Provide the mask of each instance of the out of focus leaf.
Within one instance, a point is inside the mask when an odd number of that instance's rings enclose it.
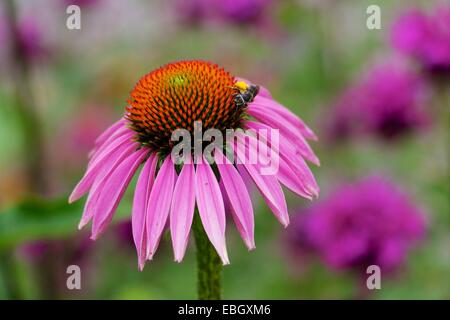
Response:
[[[4,210],[0,212],[0,250],[5,248],[14,246],[23,242],[44,239],[55,238],[72,234],[76,232],[79,220],[83,210],[83,201],[72,204],[67,204],[67,198],[53,200],[31,199],[25,201],[14,207]],[[119,208],[116,214],[116,219],[120,219],[127,215],[127,211]]]

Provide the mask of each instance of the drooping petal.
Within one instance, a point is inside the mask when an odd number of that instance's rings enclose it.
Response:
[[[279,169],[277,176],[279,181],[285,186],[293,192],[307,199],[312,200],[312,194],[305,188],[303,186],[301,182],[295,173],[287,163],[284,159],[280,158]]]
[[[311,196],[318,196],[319,190],[317,183],[311,171],[303,159],[300,153],[289,143],[282,143],[277,146],[273,145],[270,139],[271,135],[270,134],[266,137],[259,135],[259,143],[267,143],[279,156],[279,168],[278,177],[281,183],[288,187],[291,191],[311,200]],[[248,121],[245,123],[246,127],[256,131],[263,130],[269,132],[274,129],[258,122]]]
[[[96,147],[97,146],[101,145],[112,135],[119,129],[125,126],[125,121],[127,121],[123,118],[122,118],[109,127],[101,134],[97,138],[95,142]]]
[[[91,187],[97,177],[98,173],[112,160],[112,155],[117,151],[123,150],[129,148],[129,146],[134,144],[130,139],[131,136],[125,136],[120,139],[118,139],[102,152],[88,168],[85,174],[73,191],[69,198],[69,204],[75,201],[85,194]]]
[[[88,195],[84,208],[83,212],[82,217],[79,223],[78,228],[80,230],[86,225],[88,224],[94,215],[96,206],[97,204],[100,193],[100,191],[96,191],[98,192],[90,192]],[[103,183],[100,183],[100,190],[102,189]]]
[[[100,193],[93,218],[92,236],[91,238],[95,240],[104,230],[112,219],[116,209],[132,177],[146,155],[147,150],[144,148],[135,152],[123,161],[111,174]]]
[[[258,105],[265,108],[268,108],[276,112],[286,120],[299,129],[303,136],[309,139],[314,140],[318,140],[318,139],[314,132],[303,122],[301,118],[296,115],[288,109],[274,100],[273,99],[258,95],[254,100],[249,106],[250,110],[253,104]]]
[[[155,253],[168,218],[170,209],[176,176],[174,165],[170,156],[167,156],[159,170],[150,195],[146,215],[146,221],[148,242],[147,247],[147,259],[151,260]]]
[[[282,190],[276,175],[261,175],[262,167],[260,164],[252,164],[238,152],[237,151],[237,156],[242,164],[237,165],[239,170],[242,170],[242,166],[244,167],[253,180],[274,214],[283,226],[287,227],[289,223],[289,218],[286,201]],[[250,153],[257,153],[257,150],[251,150],[253,143],[246,143],[243,135],[237,134],[238,142]],[[234,144],[232,149],[236,150],[236,146]],[[251,140],[253,137],[246,136]]]
[[[216,160],[216,163],[219,170],[224,191],[225,191],[230,203],[232,215],[238,230],[248,249],[251,250],[255,248],[254,237],[254,217],[252,203],[248,192],[244,182],[239,173],[232,163],[217,150],[215,156]],[[219,157],[226,161],[220,161]]]
[[[280,132],[282,139],[290,140],[292,144],[296,146],[304,157],[316,165],[320,164],[319,160],[299,130],[294,126],[290,123],[286,121],[279,115],[274,111],[267,108],[263,108],[255,104],[248,107],[249,114],[253,116],[262,122],[268,125],[273,128],[277,128]]]
[[[156,168],[158,160],[157,154],[153,153],[147,160],[143,168],[136,185],[134,196],[132,214],[132,229],[134,242],[137,250],[139,270],[142,270],[144,266],[146,258],[147,248],[146,216],[146,211],[150,195],[154,181]]]
[[[121,163],[132,154],[136,151],[138,145],[134,143],[130,145],[127,144],[122,146],[113,152],[111,154],[105,162],[99,169],[96,173],[94,182],[93,182],[89,192],[88,198],[85,205],[84,212],[78,227],[80,229],[86,225],[91,219],[94,215],[96,211],[97,202],[106,182],[109,178],[110,175],[115,169]]]
[[[189,237],[189,235],[193,219],[195,206],[195,173],[194,164],[190,161],[183,165],[182,169],[175,186],[171,207],[170,216],[170,226],[175,262],[181,262],[184,256]]]
[[[219,185],[213,171],[207,161],[203,159],[202,163],[198,163],[196,169],[196,177],[195,181],[196,189],[196,195],[197,205],[202,223],[206,233],[209,239],[215,248],[218,254],[222,260],[223,264],[229,264],[229,261],[226,247],[225,236],[225,229],[226,227],[224,206],[222,196]]]
[[[104,153],[104,151],[111,147],[111,145],[115,143],[116,140],[124,140],[122,139],[127,138],[130,140],[136,134],[126,127],[123,127],[115,132],[115,133],[106,140],[103,144],[96,147],[90,152],[88,156],[89,160],[88,164],[88,168],[93,165],[98,158]]]

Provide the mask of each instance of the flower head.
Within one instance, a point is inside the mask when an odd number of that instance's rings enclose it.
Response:
[[[398,188],[380,177],[370,177],[356,183],[344,185],[331,194],[329,198],[314,206],[307,212],[296,217],[293,223],[291,242],[303,251],[316,252],[331,267],[337,269],[349,268],[363,271],[370,265],[377,264],[383,271],[392,271],[401,265],[408,251],[423,237],[425,230],[425,222],[423,214]]]
[[[235,78],[215,64],[202,61],[182,61],[168,64],[142,77],[131,92],[124,117],[109,128],[97,139],[86,173],[73,192],[69,200],[74,201],[89,191],[85,208],[80,224],[80,228],[93,219],[92,238],[96,239],[110,222],[126,188],[139,167],[143,164],[135,190],[132,214],[132,231],[138,254],[139,268],[143,268],[145,261],[153,258],[166,224],[170,230],[175,258],[178,262],[183,259],[196,207],[205,231],[225,265],[229,262],[225,241],[225,219],[224,198],[228,201],[238,230],[248,248],[254,249],[254,223],[252,203],[242,176],[246,172],[252,179],[277,218],[285,227],[290,223],[285,199],[280,183],[303,197],[310,198],[317,196],[319,189],[313,175],[306,164],[304,158],[317,164],[318,160],[304,138],[315,138],[314,134],[299,118],[272,99],[267,89],[252,85],[248,81]],[[267,154],[262,155],[261,149],[276,151],[276,170],[269,173],[264,172],[267,163],[246,161],[249,154],[257,154],[266,160],[270,160]],[[181,159],[176,158],[179,144],[173,139],[181,132],[188,135]],[[230,140],[222,141],[221,134],[226,134],[230,129],[237,130]],[[263,136],[262,132],[279,133],[280,137],[272,134]],[[200,128],[200,143],[195,136]],[[214,142],[213,151],[206,141]],[[278,144],[278,138],[284,143]]]
[[[411,10],[401,15],[394,24],[392,31],[392,42],[395,47],[402,52],[413,57],[423,65],[428,70],[432,72],[443,73],[450,73],[450,7],[441,4],[432,14],[427,14],[419,10]]]
[[[429,122],[428,117],[424,110],[424,105],[426,101],[426,90],[419,76],[400,65],[385,64],[373,67],[361,81],[347,90],[338,101],[333,110],[330,128],[330,135],[334,138],[344,138],[355,133],[369,133],[386,140],[391,140],[405,135],[423,127]]]

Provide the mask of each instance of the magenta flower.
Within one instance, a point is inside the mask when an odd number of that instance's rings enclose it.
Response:
[[[396,21],[392,29],[392,44],[400,51],[411,56],[421,63],[426,69],[432,72],[442,73],[446,73],[450,72],[450,7],[445,5],[441,5],[431,14],[427,14],[419,10],[412,10],[405,13]]]
[[[409,200],[398,188],[380,177],[370,177],[356,183],[341,186],[325,200],[310,209],[305,215],[301,213],[294,219],[291,240],[291,245],[298,246],[300,252],[316,253],[331,267],[339,270],[347,268],[365,271],[367,266],[376,264],[384,271],[393,271],[401,265],[405,258],[408,251],[415,246],[425,233],[425,221],[423,212],[413,204]]]
[[[191,1],[177,0],[175,4],[175,8],[176,12],[184,23],[194,25],[203,23],[206,18],[211,14],[212,10],[211,5],[211,1],[205,0],[193,0]]]
[[[261,22],[264,17],[268,12],[268,8],[272,1],[270,0],[224,0],[222,1],[217,1],[218,10],[223,19],[234,23],[241,24],[253,24]]]
[[[18,33],[16,41],[18,42],[18,45],[24,56],[28,59],[33,60],[38,59],[43,57],[47,54],[47,50],[44,44],[41,30],[36,20],[33,17],[29,16],[21,19],[18,24]]]
[[[175,7],[183,22],[190,24],[198,24],[210,21],[219,22],[242,25],[258,25],[264,21],[269,12],[269,7],[273,1],[271,0],[198,0],[188,1],[178,0]]]
[[[314,133],[296,116],[273,99],[267,89],[260,87],[253,99],[249,96],[250,84],[245,80],[238,80],[216,65],[201,61],[184,61],[168,64],[142,77],[131,93],[125,116],[109,128],[98,138],[85,175],[75,188],[68,201],[73,202],[89,191],[85,208],[79,227],[83,227],[92,219],[92,239],[96,239],[105,229],[111,220],[127,186],[139,167],[144,164],[135,189],[132,216],[133,236],[138,255],[139,268],[143,268],[145,261],[153,258],[166,224],[171,234],[175,261],[182,261],[187,245],[195,209],[197,208],[205,232],[225,265],[229,263],[225,240],[225,220],[224,198],[228,199],[237,229],[249,249],[254,249],[254,221],[252,203],[241,173],[248,173],[278,220],[285,226],[290,223],[286,203],[281,184],[308,199],[318,195],[319,189],[315,180],[304,159],[318,165],[318,160],[304,138],[315,139]],[[183,155],[183,163],[174,163],[172,134],[180,128],[195,136],[199,121],[203,127],[203,132],[213,128],[222,133],[229,129],[253,129],[259,136],[251,135],[247,130],[237,133],[233,142],[226,145],[225,151],[215,150],[210,164],[204,156],[191,155],[191,143],[187,153]],[[246,155],[260,153],[251,142],[258,141],[266,148],[278,152],[278,170],[269,174],[263,172],[263,163],[246,161],[241,149]],[[274,137],[263,139],[262,131],[277,132],[278,128],[281,142],[278,147]],[[236,163],[228,158],[228,150],[237,157]]]
[[[347,89],[337,103],[332,111],[332,115],[329,133],[333,139],[345,138],[349,136],[364,133],[373,134],[386,140],[390,140],[424,128],[429,121],[428,117],[424,110],[427,96],[425,87],[420,77],[402,66],[390,64],[373,67],[359,83]]]

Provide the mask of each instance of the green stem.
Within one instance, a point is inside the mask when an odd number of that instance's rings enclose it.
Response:
[[[23,297],[19,282],[20,282],[14,252],[10,250],[0,251],[0,277],[2,277],[1,281],[3,284],[7,299],[17,300]]]
[[[197,287],[199,300],[221,300],[221,276],[222,264],[220,259],[205,232],[200,219],[198,212],[196,212],[194,218],[193,227],[197,251],[197,256],[198,280]]]

